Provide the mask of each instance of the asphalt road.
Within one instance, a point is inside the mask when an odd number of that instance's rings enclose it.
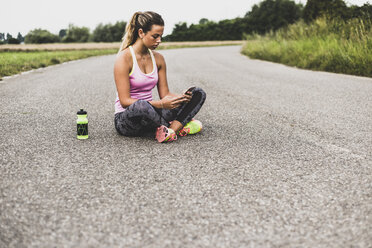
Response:
[[[372,247],[372,79],[345,75],[296,69],[277,64],[249,59],[239,54],[240,46],[197,48],[160,51],[167,61],[170,89],[175,93],[196,84],[207,92],[207,101],[196,117],[204,123],[203,133],[182,138],[171,144],[159,144],[152,138],[130,138],[117,135],[113,125],[115,88],[113,77],[114,55],[90,58],[38,70],[0,81],[0,247],[338,247]],[[83,141],[76,139],[76,112],[82,107],[88,111],[90,139]]]

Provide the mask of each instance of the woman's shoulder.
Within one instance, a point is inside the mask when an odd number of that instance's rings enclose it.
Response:
[[[152,52],[158,65],[162,65],[161,64],[165,63],[165,60],[162,54],[156,51],[152,50]]]
[[[153,55],[154,53],[155,58],[158,58],[164,60],[164,58],[162,54],[154,50],[152,50]]]
[[[125,48],[125,49],[118,52],[116,58],[116,63],[122,63],[131,65],[133,60],[132,61],[132,56],[130,51],[129,48]]]

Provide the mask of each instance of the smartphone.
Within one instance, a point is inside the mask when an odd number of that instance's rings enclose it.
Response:
[[[192,91],[195,87],[190,87],[189,89],[184,92],[184,94],[191,95]]]

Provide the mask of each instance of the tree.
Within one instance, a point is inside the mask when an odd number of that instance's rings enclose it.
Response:
[[[8,39],[7,42],[9,44],[20,44],[20,41],[17,39],[12,37]]]
[[[244,33],[251,33],[253,32],[264,33],[271,30],[276,30],[293,23],[300,19],[303,6],[290,0],[265,0],[258,5],[254,5],[251,11],[246,13],[245,17],[232,19],[222,20],[217,23],[204,18],[200,19],[199,24],[191,24],[189,27],[186,22],[176,24],[171,34],[166,36],[164,40],[171,41],[190,41],[213,40],[238,40],[242,39]]]
[[[303,6],[294,2],[290,0],[264,0],[258,5],[254,5],[251,11],[246,13],[245,17],[246,19],[246,26],[247,30],[245,30],[247,33],[256,32],[263,34],[271,30],[275,31],[278,29],[294,23],[300,19]]]
[[[125,32],[126,22],[122,21],[117,21],[114,25],[110,24],[105,24],[105,25],[101,23],[97,26],[93,32],[92,36],[92,40],[96,42],[112,42],[121,41],[122,38]]]
[[[7,33],[6,38],[6,43],[9,39],[13,38],[11,34]]]
[[[199,24],[203,25],[204,24],[208,23],[210,21],[206,18],[203,18],[199,20]]]
[[[348,18],[349,14],[348,8],[343,0],[308,0],[303,11],[303,19],[308,23],[314,20],[318,17],[324,15],[330,18],[340,18],[344,19],[344,20]]]
[[[89,39],[90,35],[89,28],[85,27],[79,27],[75,26],[72,24],[70,24],[68,29],[67,31],[67,35],[61,40],[64,42],[87,42]]]
[[[92,40],[96,42],[105,41],[103,42],[111,41],[112,39],[110,31],[109,33],[109,28],[110,28],[109,24],[105,25],[104,26],[101,22],[100,24],[98,24],[93,32],[92,37],[93,37]]]
[[[67,34],[67,30],[65,29],[61,29],[59,32],[59,38],[62,40]]]
[[[17,39],[20,43],[24,42],[24,37],[20,34],[22,33],[18,32]]]
[[[5,42],[5,34],[4,33],[0,33],[0,44],[4,44]]]
[[[111,34],[112,32],[113,41],[121,41],[125,33],[125,29],[127,24],[127,22],[123,21],[117,21],[112,27]]]
[[[167,40],[172,41],[185,41],[189,40],[187,36],[188,27],[186,22],[181,22],[174,25],[176,26],[173,29],[171,34],[167,36]]]
[[[242,39],[243,34],[244,26],[243,18],[239,18],[222,20],[217,23],[204,18],[199,21],[199,24],[191,24],[189,27],[186,22],[176,24],[171,34],[165,37],[164,40],[169,41],[192,41],[215,40],[238,40]]]
[[[360,7],[355,5],[354,5],[349,8],[350,12],[350,18],[354,18],[371,19],[372,17],[372,5],[368,3],[367,3]]]
[[[52,43],[59,42],[59,40],[60,40],[58,36],[53,34],[46,30],[40,29],[35,29],[31,31],[25,36],[24,42],[27,43],[39,43],[37,44],[44,43]]]

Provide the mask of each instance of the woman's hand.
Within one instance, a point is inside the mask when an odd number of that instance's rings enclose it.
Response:
[[[174,109],[182,105],[183,103],[188,102],[191,100],[191,96],[185,95],[186,94],[181,95],[177,95],[173,94],[172,96],[168,95],[161,99],[163,109]]]
[[[196,88],[194,87],[192,88],[190,88],[183,93],[183,94],[187,100],[188,103],[190,100],[191,100],[193,92],[192,94],[192,92],[193,88]]]

